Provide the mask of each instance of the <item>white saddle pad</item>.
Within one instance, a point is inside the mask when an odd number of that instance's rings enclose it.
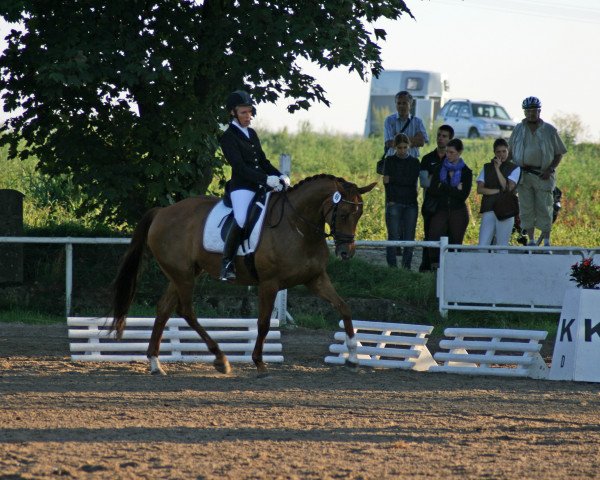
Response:
[[[222,253],[224,248],[224,242],[221,237],[221,228],[227,216],[232,212],[232,208],[226,207],[221,199],[211,210],[206,221],[203,238],[203,243],[204,249],[210,252]],[[264,204],[258,203],[256,205],[262,209],[258,219],[251,232],[249,239],[243,241],[238,250],[237,255],[243,256],[256,251],[258,247],[262,230],[262,226],[271,192],[267,192]]]

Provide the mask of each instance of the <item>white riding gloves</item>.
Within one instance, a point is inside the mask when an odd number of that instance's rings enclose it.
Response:
[[[287,175],[283,174],[279,177],[279,178],[281,182],[286,190],[289,188],[291,183],[289,178]]]
[[[267,185],[275,191],[280,191],[284,188],[280,181],[280,177],[279,177],[275,175],[268,175],[266,181]]]

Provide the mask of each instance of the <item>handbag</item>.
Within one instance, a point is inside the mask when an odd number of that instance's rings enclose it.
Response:
[[[498,220],[504,220],[513,217],[517,216],[519,213],[519,205],[518,198],[513,192],[507,191],[501,191],[498,195],[494,204],[493,210]]]
[[[385,165],[385,155],[384,153],[384,157],[377,162],[376,167],[376,173],[380,175],[384,175]]]
[[[422,213],[426,215],[431,215],[435,214],[438,208],[438,198],[431,195],[426,195],[422,205]]]

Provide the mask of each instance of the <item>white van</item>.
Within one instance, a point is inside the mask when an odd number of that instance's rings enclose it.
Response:
[[[377,77],[373,77],[371,81],[369,104],[367,112],[364,135],[366,136],[383,133],[383,120],[389,115],[396,112],[395,101],[395,95],[400,91],[407,90],[415,99],[412,114],[422,119],[426,127],[431,127],[441,107],[447,100],[449,89],[449,83],[445,75],[437,72],[416,70],[385,70]]]

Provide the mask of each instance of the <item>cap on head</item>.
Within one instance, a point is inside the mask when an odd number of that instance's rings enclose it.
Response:
[[[231,93],[228,97],[226,103],[226,107],[228,111],[230,111],[239,106],[247,106],[254,107],[254,103],[250,95],[246,92],[242,90],[238,90]]]
[[[540,100],[536,97],[532,96],[525,98],[522,103],[522,108],[525,109],[537,109],[541,108],[541,104]]]

